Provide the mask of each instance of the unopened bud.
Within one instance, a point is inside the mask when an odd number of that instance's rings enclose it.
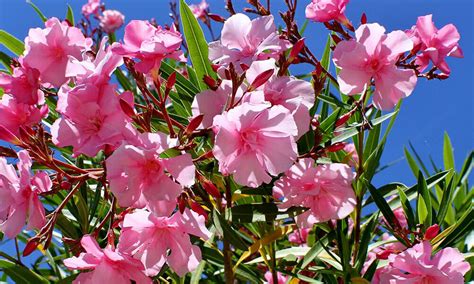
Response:
[[[438,224],[434,224],[428,228],[427,229],[424,235],[424,239],[426,240],[430,240],[434,238],[438,235],[440,228]]]

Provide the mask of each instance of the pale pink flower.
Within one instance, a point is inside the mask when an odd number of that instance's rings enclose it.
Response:
[[[129,207],[142,208],[147,207],[157,215],[168,215],[175,209],[177,201],[177,197],[181,194],[183,187],[189,187],[194,184],[195,174],[195,168],[190,154],[184,154],[170,158],[161,158],[160,154],[167,149],[173,141],[169,141],[166,135],[161,133],[145,133],[140,135],[139,140],[133,145],[123,144],[106,160],[107,172],[107,177],[110,182],[110,188],[116,197],[121,207]]]
[[[230,102],[231,97],[232,93],[232,82],[229,80],[223,80],[217,89],[218,90],[205,90],[201,92],[196,95],[192,104],[192,113],[194,117],[198,115],[203,114],[203,120],[201,126],[205,128],[211,127],[215,116],[223,113]],[[241,98],[244,91],[242,87],[239,87],[235,96],[234,103],[235,103]]]
[[[4,94],[0,101],[0,125],[9,130],[12,134],[18,135],[21,127],[29,128],[41,122],[41,119],[48,114],[48,106],[44,105],[39,108],[35,105],[26,104],[17,102],[13,97],[7,94]]]
[[[19,160],[17,164],[18,170],[18,175],[12,165],[9,165],[4,157],[0,157],[0,230],[10,239],[15,238],[21,231],[26,222],[27,224],[26,230],[39,229],[45,224],[45,211],[38,195],[51,190],[52,184],[51,180],[46,172],[38,172],[32,176],[31,172],[32,160],[26,150],[22,150],[17,153]]]
[[[289,276],[284,275],[280,272],[277,272],[277,278],[278,282],[276,283],[273,280],[273,276],[271,272],[272,271],[267,271],[264,276],[265,280],[267,280],[263,283],[269,284],[283,284],[287,283]]]
[[[374,284],[391,283],[443,283],[458,284],[465,283],[463,276],[470,271],[470,264],[465,260],[463,255],[455,248],[444,248],[432,256],[432,248],[429,241],[425,241],[414,246],[399,254],[393,254],[389,256],[389,265],[378,269],[375,274],[373,281]]]
[[[307,18],[314,21],[321,22],[328,22],[332,20],[338,21],[342,23],[349,22],[344,13],[349,0],[313,0],[310,4],[307,5],[305,12]]]
[[[118,248],[123,250],[131,254],[136,258],[140,259],[144,265],[148,276],[156,276],[166,262],[179,276],[183,276],[188,272],[195,270],[201,260],[201,252],[199,247],[191,243],[190,234],[206,240],[212,235],[207,229],[205,225],[205,218],[186,208],[182,214],[178,211],[170,217],[159,217],[145,210],[138,210],[125,216],[122,227]]]
[[[89,38],[85,38],[81,31],[75,27],[71,27],[66,23],[62,23],[56,18],[51,18],[45,22],[45,29],[36,28],[29,30],[29,34],[25,41],[24,63],[29,67],[38,69],[40,73],[40,78],[42,83],[49,83],[56,87],[60,86],[69,80],[65,75],[67,68],[71,69],[74,66],[67,66],[71,63],[68,57],[73,57],[77,59],[81,59],[84,52],[90,49],[93,41]]]
[[[199,4],[195,4],[189,5],[189,7],[196,18],[202,18],[206,16],[207,12],[206,10],[208,9],[209,5],[206,1],[207,0],[202,0]]]
[[[338,82],[342,93],[349,95],[359,94],[365,92],[370,85],[371,79],[375,80],[375,88],[373,101],[375,106],[379,109],[386,110],[391,108],[397,104],[400,99],[409,96],[413,90],[416,84],[417,78],[413,70],[403,69],[398,69],[395,64],[401,54],[413,48],[413,43],[403,31],[394,31],[385,35],[385,28],[376,23],[361,25],[355,32],[356,40],[343,41],[338,44],[334,52],[334,62],[341,70],[338,76]]]
[[[83,55],[83,59],[79,60],[73,57],[70,57],[71,64],[67,66],[73,67],[66,70],[66,76],[74,78],[76,85],[87,83],[93,84],[97,86],[108,83],[112,74],[115,70],[115,69],[123,64],[123,56],[113,53],[110,46],[106,46],[109,37],[104,37],[101,42],[100,46],[94,58],[93,59],[86,54]]]
[[[3,88],[4,92],[13,96],[18,103],[33,105],[36,104],[44,104],[44,95],[40,88],[39,78],[40,74],[37,69],[30,68],[25,66],[26,67],[17,67],[13,69],[13,73],[11,75],[0,72],[0,87]]]
[[[100,6],[100,0],[88,0],[87,3],[82,6],[82,13],[85,17],[89,17],[91,15],[98,15]]]
[[[294,137],[297,133],[297,127],[291,115],[287,109],[281,106],[274,106],[270,108],[267,104],[252,105],[247,102],[213,118],[216,135],[213,151],[214,155],[219,162],[219,171],[225,175],[233,174],[234,180],[241,185],[256,187],[263,183],[269,183],[272,175],[276,175],[288,169],[297,158],[297,149]]]
[[[147,21],[136,20],[132,20],[125,28],[124,43],[114,43],[112,47],[112,51],[120,55],[133,57],[141,61],[134,66],[137,70],[143,73],[147,73],[153,70],[158,70],[163,59],[169,58],[181,61],[187,61],[180,49],[179,51],[182,41],[181,34],[172,26],[170,30],[165,29],[161,27],[155,27]]]
[[[77,257],[72,257],[64,260],[64,264],[68,269],[75,270],[87,270],[87,272],[83,272],[72,282],[75,284],[91,284],[102,283],[129,284],[132,280],[139,284],[151,284],[152,280],[143,273],[144,267],[140,261],[127,254],[108,246],[104,249],[100,248],[96,240],[90,235],[84,235],[81,240],[81,244],[85,251]]]
[[[416,63],[421,71],[425,70],[428,67],[430,59],[433,63],[433,64],[446,74],[450,74],[450,69],[445,59],[448,56],[463,58],[463,53],[458,43],[460,39],[460,36],[456,28],[453,24],[449,24],[438,30],[432,20],[432,14],[419,17],[416,24],[407,34],[414,40],[415,44],[419,44],[421,53],[417,56]]]
[[[274,75],[263,85],[259,89],[261,93],[256,92],[253,94],[247,94],[243,101],[249,101],[256,104],[260,99],[273,105],[280,105],[289,110],[292,115],[297,126],[298,132],[296,136],[296,140],[309,130],[311,118],[309,112],[314,105],[315,99],[314,89],[310,83],[306,81],[287,76],[276,76],[278,69],[276,68],[274,59],[253,62],[246,72],[246,77],[249,85],[255,80],[259,74],[271,69],[275,69]]]
[[[365,261],[361,272],[362,276],[376,259],[385,259],[391,254],[397,254],[407,249],[407,247],[401,243],[402,242],[397,241],[395,237],[391,236],[387,233],[383,233],[381,237],[381,241],[393,241],[380,246],[376,247],[368,252],[366,261]]]
[[[299,228],[299,229],[294,231],[288,235],[288,240],[293,243],[295,244],[302,245],[306,245],[308,236],[312,228],[311,227],[309,228]]]
[[[100,26],[105,32],[110,34],[114,32],[121,27],[124,23],[125,18],[123,14],[120,12],[116,10],[105,10],[99,18],[100,22]]]
[[[106,84],[99,86],[87,83],[87,84],[78,85],[72,89],[64,85],[58,93],[57,111],[62,114],[62,117],[55,121],[51,128],[52,139],[53,143],[60,147],[72,146],[74,155],[84,154],[93,157],[101,150],[103,150],[108,146],[112,148],[118,147],[123,141],[134,135],[135,131],[130,122],[130,120],[123,112],[119,104],[120,97],[115,94],[115,85]],[[132,94],[127,92],[121,96],[132,105],[133,99]]]
[[[285,196],[279,207],[284,208],[288,208],[292,206],[302,206],[310,209],[297,217],[297,221],[304,227],[309,227],[316,223],[324,222],[334,219],[342,219],[348,216],[354,209],[356,202],[354,192],[351,185],[353,179],[355,175],[348,165],[336,163],[331,164],[315,165],[314,159],[308,158],[304,158],[290,168],[283,177],[276,181],[273,189],[276,196]]]
[[[225,21],[221,34],[221,40],[209,43],[209,57],[212,62],[224,65],[231,63],[239,70],[241,70],[240,64],[244,64],[248,66],[255,60],[262,60],[270,58],[275,58],[281,53],[285,51],[290,46],[289,42],[280,38],[275,25],[273,16],[267,16],[259,17],[253,20],[243,14],[237,13]]]

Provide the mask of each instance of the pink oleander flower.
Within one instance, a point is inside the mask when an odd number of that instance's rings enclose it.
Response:
[[[373,101],[375,106],[379,109],[386,110],[390,109],[397,104],[400,99],[409,96],[413,90],[416,84],[417,78],[413,70],[403,69],[398,69],[396,65],[399,56],[405,52],[410,51],[413,47],[413,43],[403,31],[395,31],[385,35],[385,28],[375,23],[362,25],[355,31],[356,40],[343,41],[338,44],[334,52],[334,62],[341,70],[338,76],[338,82],[342,93],[349,95],[359,94],[365,92],[370,85],[371,79],[375,80],[375,88]]]
[[[100,26],[105,32],[110,34],[114,32],[121,27],[124,23],[125,18],[123,14],[120,12],[116,10],[105,10],[99,18],[100,20]]]
[[[397,254],[407,249],[407,247],[401,243],[402,242],[397,241],[395,237],[391,236],[387,233],[384,233],[381,238],[382,241],[393,241],[380,246],[376,247],[367,253],[367,258],[363,266],[361,273],[363,275],[374,261],[377,259],[387,259],[388,255],[393,254]]]
[[[89,50],[93,41],[89,38],[85,38],[79,28],[71,27],[66,23],[62,23],[56,18],[50,18],[45,24],[45,29],[36,28],[29,30],[29,34],[25,41],[25,51],[23,60],[26,65],[32,68],[36,68],[40,73],[40,78],[42,83],[51,83],[54,87],[58,87],[67,82],[69,78],[65,76],[66,70],[73,68],[70,61],[70,57],[78,59],[82,59],[83,52]]]
[[[308,158],[304,158],[290,168],[275,184],[273,188],[275,197],[283,196],[284,198],[279,206],[282,208],[288,208],[292,206],[300,206],[309,208],[309,210],[298,216],[297,220],[301,227],[311,227],[313,224],[328,221],[332,219],[342,219],[348,216],[354,209],[356,202],[354,192],[351,185],[352,181],[355,176],[351,169],[348,165],[336,163],[331,164],[315,165],[314,159]]]
[[[416,25],[410,30],[407,33],[415,43],[415,46],[419,46],[421,53],[417,56],[416,61],[420,71],[425,70],[428,66],[430,61],[444,73],[446,74],[450,74],[450,69],[446,61],[446,57],[449,56],[461,58],[463,57],[463,53],[458,43],[460,39],[460,36],[456,28],[453,24],[449,24],[438,30],[432,20],[432,14],[424,16],[418,17]]]
[[[321,22],[328,22],[333,20],[338,21],[342,23],[347,23],[348,21],[344,13],[349,0],[312,0],[312,2],[307,5],[305,12],[307,18],[314,21]]]
[[[275,58],[281,53],[285,51],[290,46],[289,42],[280,38],[275,25],[273,16],[264,16],[251,20],[248,16],[238,13],[226,20],[223,27],[220,41],[217,41],[209,43],[209,57],[212,62],[224,65],[231,63],[239,70],[241,70],[240,64],[244,64],[248,66],[255,60],[264,60],[270,58]]]
[[[106,84],[98,86],[92,83],[78,85],[72,89],[64,85],[58,93],[57,111],[62,114],[62,117],[56,120],[51,128],[52,139],[53,143],[59,147],[72,146],[74,155],[84,154],[93,157],[100,151],[108,147],[114,148],[119,146],[123,141],[133,137],[136,132],[132,126],[129,119],[123,112],[119,103],[120,97],[115,94],[115,85]],[[121,97],[131,104],[133,104],[133,95],[126,91]]]
[[[85,17],[89,17],[91,15],[96,15],[96,17],[99,13],[100,4],[100,0],[88,0],[88,2],[82,6],[82,13]]]
[[[18,170],[18,175],[12,165],[7,164],[6,158],[0,156],[0,229],[8,238],[13,239],[20,233],[26,222],[27,224],[26,230],[39,229],[45,225],[45,211],[38,195],[51,190],[52,184],[51,180],[46,172],[38,172],[32,176],[31,172],[32,160],[26,150],[22,150],[17,153],[19,160],[17,164]]]
[[[107,84],[110,80],[110,78],[115,69],[123,64],[123,57],[112,52],[111,46],[106,46],[109,37],[104,37],[96,54],[94,59],[91,59],[88,55],[84,54],[83,59],[79,60],[74,58],[70,58],[72,68],[66,70],[66,76],[74,78],[76,85],[79,85],[85,83],[93,84],[97,86]]]
[[[267,104],[252,105],[247,102],[213,118],[216,135],[213,151],[214,155],[219,162],[219,171],[225,175],[233,174],[234,180],[239,184],[253,187],[257,187],[263,183],[270,183],[271,175],[275,176],[289,168],[297,158],[297,149],[294,137],[297,133],[297,128],[292,116],[287,109],[281,106],[275,106],[271,107]]]
[[[410,248],[399,254],[393,254],[389,256],[389,263],[387,266],[377,269],[373,281],[374,284],[393,283],[443,283],[458,284],[465,283],[463,276],[470,271],[470,264],[465,260],[463,255],[455,248],[444,248],[432,256],[432,248],[429,241],[425,241]]]
[[[346,143],[343,150],[349,155],[350,159],[348,162],[349,165],[354,167],[358,165],[359,161],[359,159],[357,151],[355,147],[354,143]]]
[[[312,228],[299,228],[299,229],[294,231],[288,235],[288,240],[293,243],[295,244],[302,245],[306,245],[308,236]]]
[[[125,143],[121,146],[106,160],[107,172],[107,177],[110,182],[110,186],[111,190],[117,198],[119,204],[123,207],[148,208],[155,214],[168,216],[175,209],[177,197],[181,194],[183,187],[189,187],[193,185],[195,181],[195,168],[190,154],[184,154],[170,158],[161,158],[160,154],[171,146],[176,141],[170,141],[165,134],[159,133],[145,133],[140,135],[138,141],[132,145]]]
[[[218,90],[205,90],[201,92],[196,95],[192,104],[192,111],[193,117],[203,114],[203,119],[201,125],[204,129],[212,126],[213,120],[215,116],[223,113],[230,102],[231,97],[232,93],[232,82],[229,80],[223,80],[217,89]],[[234,98],[235,103],[241,98],[244,91],[242,87],[239,87],[235,99]]]
[[[273,276],[271,272],[272,271],[267,271],[264,275],[265,280],[267,280],[263,283],[269,284],[283,284],[287,283],[287,281],[289,277],[284,275],[280,272],[277,272],[277,278],[278,282],[276,283],[273,280]]]
[[[143,73],[147,73],[153,70],[157,71],[159,69],[161,61],[167,58],[169,58],[185,62],[186,60],[181,50],[179,50],[182,40],[181,34],[172,26],[170,30],[165,29],[161,27],[155,27],[147,21],[136,20],[132,20],[125,28],[124,43],[115,43],[111,46],[114,53],[125,56],[131,56],[141,61],[134,65],[137,70]]]
[[[207,0],[202,0],[199,4],[195,4],[189,5],[189,7],[196,18],[203,18],[206,16],[207,12],[206,10],[208,9],[209,5],[206,1]]]
[[[125,216],[119,241],[118,248],[123,250],[131,254],[136,258],[140,259],[145,267],[146,275],[153,276],[157,275],[164,264],[167,263],[179,276],[183,276],[188,272],[195,270],[201,260],[201,252],[199,247],[191,243],[190,234],[206,240],[212,235],[207,229],[205,225],[205,218],[186,208],[182,214],[178,211],[170,217],[159,217],[145,210],[138,210]]]
[[[250,85],[256,79],[258,75],[269,69],[276,69],[273,76],[263,85],[259,88],[260,92],[260,97],[257,93],[251,94],[247,94],[244,100],[255,103],[262,100],[273,105],[280,105],[289,110],[292,115],[297,126],[298,132],[296,140],[309,130],[311,118],[308,111],[314,106],[315,98],[314,90],[310,82],[287,76],[276,76],[277,71],[274,58],[267,60],[254,62],[246,72],[246,77]]]
[[[81,244],[85,251],[77,257],[72,257],[64,260],[64,264],[68,269],[75,270],[86,270],[89,272],[83,272],[72,282],[75,284],[90,284],[103,283],[126,284],[131,283],[131,280],[138,284],[151,284],[152,280],[143,273],[144,267],[140,261],[127,254],[108,246],[102,250],[96,241],[91,235],[84,235],[81,240]]]
[[[38,70],[32,68],[26,67],[17,67],[13,69],[12,75],[6,74],[0,72],[0,88],[3,88],[5,93],[12,95],[18,103],[27,104],[29,105],[42,104],[44,103],[44,95],[40,88],[39,78],[40,74]]]
[[[12,133],[18,136],[21,127],[29,128],[41,122],[42,118],[48,114],[48,106],[44,105],[39,108],[35,105],[26,104],[17,102],[15,98],[7,94],[4,94],[0,101],[0,125],[2,126]]]

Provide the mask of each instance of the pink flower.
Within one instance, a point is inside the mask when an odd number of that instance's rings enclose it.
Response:
[[[283,76],[277,77],[276,74],[278,71],[275,66],[275,59],[269,59],[267,60],[254,62],[246,72],[246,77],[249,83],[251,83],[256,79],[258,75],[269,69],[276,69],[274,75],[262,86],[259,89],[263,95],[259,97],[258,94],[247,94],[244,101],[249,101],[255,103],[260,99],[273,105],[280,105],[289,110],[292,115],[297,126],[298,132],[296,140],[309,130],[311,118],[310,117],[309,110],[314,106],[315,96],[312,84],[306,81],[287,76]]]
[[[85,38],[81,31],[77,28],[71,27],[66,23],[62,23],[56,18],[52,18],[45,22],[46,29],[42,29],[38,28],[30,29],[29,34],[25,41],[24,63],[29,67],[38,69],[40,73],[40,78],[43,83],[49,83],[56,87],[60,86],[69,80],[65,75],[67,68],[74,68],[70,64],[69,56],[80,60],[82,57],[82,53],[90,49],[93,41],[89,38]]]
[[[408,34],[410,36],[414,39],[414,42],[420,44],[421,54],[417,56],[416,63],[421,71],[425,70],[428,66],[430,59],[433,63],[433,64],[446,74],[450,74],[450,69],[445,60],[447,56],[451,56],[461,58],[463,57],[463,53],[458,43],[460,39],[460,36],[456,28],[453,24],[449,24],[438,30],[435,26],[432,20],[432,14],[424,16],[418,17],[417,23]]]
[[[306,8],[305,13],[307,18],[314,21],[321,22],[328,22],[332,20],[338,21],[342,23],[349,22],[344,13],[349,0],[313,0]]]
[[[205,90],[195,96],[194,100],[192,104],[192,113],[194,117],[203,114],[203,120],[201,124],[202,127],[207,128],[212,126],[213,120],[216,115],[222,114],[230,102],[231,97],[232,93],[232,82],[229,80],[223,80],[217,89],[218,90]],[[234,100],[236,102],[241,98],[244,91],[241,86],[237,91],[236,96]]]
[[[85,17],[89,17],[91,15],[98,15],[100,6],[100,0],[88,0],[88,2],[82,6],[82,13]]]
[[[354,209],[356,202],[354,193],[351,184],[355,175],[348,165],[335,163],[316,166],[314,160],[310,158],[304,158],[290,168],[283,177],[276,182],[273,189],[275,197],[284,196],[283,202],[279,205],[282,208],[288,208],[292,206],[302,206],[310,209],[298,217],[298,222],[304,227],[309,227],[316,223],[324,222],[334,219],[342,219],[348,216]]]
[[[115,93],[115,85],[108,85],[96,86],[96,84],[86,84],[78,85],[72,89],[65,86],[59,90],[58,97],[57,111],[62,114],[62,117],[55,121],[51,128],[51,131],[53,143],[60,147],[72,146],[74,155],[84,154],[93,157],[101,150],[105,149],[107,145],[113,148],[119,146],[123,141],[134,135],[135,131],[130,122],[128,117],[124,114],[119,104],[119,98]],[[132,104],[133,98],[131,93],[125,93],[121,96]]]
[[[267,271],[264,276],[264,277],[266,281],[265,283],[271,284],[283,284],[287,283],[287,281],[289,277],[284,275],[280,272],[277,272],[277,276],[278,282],[276,283],[274,283],[273,279],[273,275],[272,275],[271,271]]]
[[[297,133],[297,127],[291,115],[286,108],[279,106],[274,106],[270,108],[267,104],[252,105],[247,102],[213,118],[216,135],[213,151],[214,155],[219,162],[219,171],[225,175],[233,174],[234,180],[239,184],[256,187],[263,183],[269,183],[272,175],[276,175],[288,169],[297,158],[297,149],[294,137]]]
[[[115,69],[123,64],[123,57],[112,52],[111,46],[106,46],[109,37],[104,37],[101,42],[100,46],[94,59],[90,58],[88,55],[84,54],[83,59],[79,60],[75,58],[70,58],[71,63],[66,71],[66,76],[74,78],[76,85],[87,83],[93,84],[97,86],[107,84],[110,80],[110,78]]]
[[[87,270],[88,272],[81,273],[72,283],[79,284],[111,283],[118,284],[128,284],[133,280],[138,284],[150,284],[153,282],[143,272],[144,268],[142,262],[119,250],[115,250],[111,247],[107,247],[102,250],[95,239],[89,235],[84,235],[81,241],[81,245],[86,250],[77,257],[72,257],[64,260],[64,264],[68,269],[75,270]]]
[[[236,68],[240,68],[240,64],[246,64],[248,67],[254,61],[277,57],[280,53],[285,51],[290,46],[286,40],[280,39],[275,26],[273,16],[264,16],[251,20],[248,16],[238,13],[226,20],[223,27],[220,41],[211,42],[209,45],[209,57],[212,62],[223,65],[227,65],[232,62]]]
[[[45,223],[45,210],[39,199],[39,194],[50,191],[52,184],[51,180],[46,172],[37,172],[34,176],[30,173],[32,164],[32,160],[26,150],[21,150],[18,154],[19,160],[17,165],[19,174],[17,174],[13,166],[8,164],[4,157],[0,157],[0,230],[10,239],[15,238],[21,231],[25,223],[27,223],[27,230],[31,230],[35,228],[40,229]]]
[[[341,92],[348,95],[352,95],[365,92],[370,83],[371,79],[375,80],[374,105],[379,109],[386,110],[391,108],[397,104],[400,99],[409,96],[413,90],[416,84],[417,78],[413,70],[402,69],[398,69],[395,64],[401,54],[412,49],[413,45],[412,41],[401,31],[395,31],[386,35],[383,27],[376,23],[361,25],[356,31],[356,40],[344,41],[338,44],[334,52],[334,62],[341,70],[338,76],[338,81]]]
[[[152,70],[158,70],[163,59],[169,58],[181,61],[186,61],[182,51],[178,50],[180,48],[182,41],[181,34],[175,30],[173,25],[170,30],[163,29],[162,27],[155,27],[146,21],[137,20],[133,20],[125,27],[124,44],[114,43],[112,47],[112,51],[120,55],[134,57],[140,60],[135,66],[137,70],[143,73],[147,73]]]
[[[189,235],[193,235],[201,238],[207,240],[211,234],[207,229],[205,225],[205,218],[185,208],[184,214],[177,212],[170,217],[159,217],[145,210],[137,210],[133,213],[126,215],[123,222],[121,234],[118,247],[130,253],[136,258],[140,259],[144,265],[148,276],[154,276],[158,274],[165,262],[180,276],[196,269],[201,259],[201,252],[198,246],[192,244]]]
[[[124,15],[120,12],[116,10],[105,10],[99,18],[100,20],[100,26],[105,32],[110,34],[114,32],[118,29],[123,25],[125,19]]]
[[[48,106],[44,105],[39,108],[34,105],[19,103],[12,97],[10,95],[4,94],[0,101],[0,125],[7,129],[13,134],[18,135],[21,127],[29,128],[41,122],[41,119],[47,115],[48,111]]]
[[[130,145],[125,143],[121,146],[106,160],[107,172],[111,190],[117,198],[119,204],[123,207],[129,207],[142,208],[147,207],[157,215],[168,215],[176,208],[176,198],[181,194],[183,187],[188,187],[194,184],[195,174],[195,168],[190,154],[184,154],[170,158],[161,158],[160,154],[164,151],[169,148],[171,143],[165,135],[161,133],[145,133],[140,135],[139,140],[135,145]]]
[[[196,18],[203,18],[206,16],[207,12],[206,10],[208,9],[209,5],[206,1],[207,0],[203,0],[198,4],[189,5],[189,7]]]
[[[36,104],[44,104],[44,97],[43,92],[39,89],[40,87],[39,78],[40,74],[38,70],[32,68],[26,67],[17,67],[13,69],[13,74],[11,75],[0,72],[0,87],[4,89],[4,92],[13,96],[18,103],[33,105]]]
[[[288,240],[293,243],[300,245],[305,245],[307,241],[308,236],[312,228],[301,228],[297,230],[288,235]]]
[[[344,147],[344,149],[343,150],[349,155],[350,159],[348,163],[351,166],[357,166],[359,162],[359,159],[357,151],[355,147],[354,143],[347,143]]]
[[[455,248],[446,248],[441,250],[432,257],[432,248],[429,241],[425,241],[397,255],[393,254],[389,256],[389,264],[377,270],[373,280],[374,284],[383,283],[444,283],[459,284],[464,283],[464,275],[471,270],[469,263],[464,260],[464,256]]]

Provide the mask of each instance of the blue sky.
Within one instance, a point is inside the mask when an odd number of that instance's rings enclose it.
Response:
[[[366,0],[362,1],[352,0],[347,7],[347,16],[356,26],[363,11],[367,14],[368,22],[378,22],[386,27],[387,31],[408,29],[415,24],[418,16],[432,14],[436,25],[439,29],[447,23],[455,23],[461,35],[460,43],[465,55],[465,59],[449,58],[448,62],[452,71],[451,78],[443,81],[431,80],[433,81],[420,80],[413,94],[405,100],[398,118],[390,136],[381,163],[389,163],[403,157],[403,148],[410,140],[426,162],[430,154],[438,165],[442,166],[442,155],[443,133],[448,132],[451,138],[455,155],[457,168],[460,168],[465,157],[473,148],[474,121],[472,116],[474,107],[473,59],[474,27],[473,19],[474,1],[468,0],[383,0]],[[24,0],[0,0],[0,28],[24,40],[29,28],[41,27],[42,23],[30,6]],[[155,18],[160,25],[170,23],[168,4],[168,0],[105,0],[106,8],[119,10],[126,16],[126,20]],[[64,18],[66,13],[66,4],[70,4],[75,12],[76,20],[80,17],[80,8],[85,1],[79,0],[34,0],[47,17],[53,16]],[[401,161],[382,172],[375,178],[375,185],[381,185],[396,181],[411,184],[415,182],[406,161]],[[307,44],[317,55],[321,53],[328,34],[322,24],[310,23],[305,34]],[[208,0],[212,12],[227,16],[224,6],[224,0]],[[311,0],[299,0],[298,22],[301,26],[304,20],[304,7]],[[283,9],[284,0],[272,0],[272,8],[274,15],[278,15],[275,11]],[[246,0],[234,0],[236,10],[241,10]],[[220,31],[221,25],[216,23],[214,31]],[[196,3],[201,0],[188,0],[188,3]],[[121,37],[122,30],[117,37]],[[282,23],[278,18],[277,23]]]

